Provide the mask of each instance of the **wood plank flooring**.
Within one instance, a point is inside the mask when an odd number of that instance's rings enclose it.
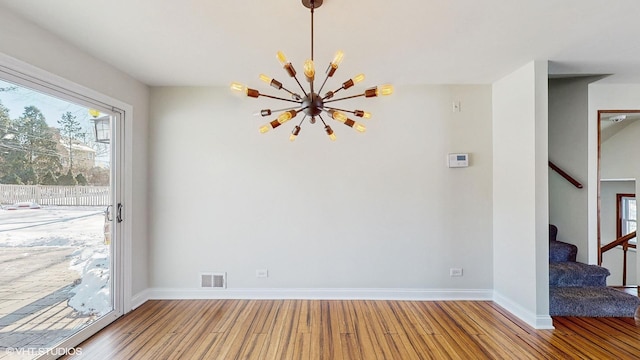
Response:
[[[94,359],[460,359],[640,359],[640,320],[628,318],[554,318],[555,330],[534,330],[491,301],[364,301],[294,300],[176,300],[172,301],[150,301],[115,322],[79,346],[82,350],[81,358]]]

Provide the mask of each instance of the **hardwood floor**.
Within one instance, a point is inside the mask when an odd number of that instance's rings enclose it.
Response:
[[[534,330],[494,303],[483,301],[347,301],[307,300],[179,300],[175,301],[150,301],[123,317],[80,345],[82,358],[91,359],[575,359],[640,359],[640,320],[628,318],[554,318],[555,330]]]

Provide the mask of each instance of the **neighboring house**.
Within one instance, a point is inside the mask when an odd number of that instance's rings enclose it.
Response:
[[[83,143],[77,139],[73,139],[71,142],[71,157],[73,164],[74,173],[81,171],[86,171],[92,169],[96,164],[96,150]],[[69,147],[70,149],[69,139],[61,136],[59,129],[53,128],[53,137],[58,141],[57,151],[60,156],[60,159],[63,171],[69,170],[70,154]]]
[[[96,151],[90,147],[76,140],[72,141],[71,149],[74,173],[80,170],[85,170],[93,168],[95,165]],[[63,169],[68,169],[70,160],[69,153],[69,145],[68,141],[60,138],[58,147],[61,158],[61,164]]]

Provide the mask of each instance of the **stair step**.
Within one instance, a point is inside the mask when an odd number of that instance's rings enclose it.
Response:
[[[549,263],[549,285],[557,287],[581,287],[585,286],[606,287],[606,279],[610,274],[609,269],[595,265],[590,265],[578,262],[557,262],[555,263]]]
[[[597,317],[634,317],[640,305],[640,298],[612,288],[604,287],[550,287],[550,296],[549,311],[551,316]]]

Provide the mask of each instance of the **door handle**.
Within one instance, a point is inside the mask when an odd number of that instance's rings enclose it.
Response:
[[[117,206],[117,212],[116,219],[118,223],[121,223],[123,220],[122,216],[123,206],[121,203],[118,203]]]
[[[113,220],[112,215],[112,211],[113,205],[108,205],[105,210],[105,216],[107,221],[111,221]]]

